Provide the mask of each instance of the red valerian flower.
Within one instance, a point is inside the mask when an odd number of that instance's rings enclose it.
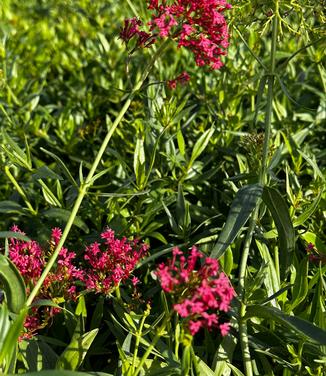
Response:
[[[87,264],[85,270],[85,275],[83,280],[88,290],[92,290],[98,293],[109,294],[121,281],[125,281],[131,274],[138,262],[147,254],[148,248],[147,244],[141,243],[136,239],[129,241],[124,237],[120,239],[115,238],[115,232],[108,228],[100,235],[104,242],[103,244],[96,242],[86,247],[84,258]],[[137,283],[135,277],[132,283]]]
[[[172,3],[165,0],[150,0],[148,8],[153,12],[150,23],[151,31],[157,32],[160,37],[170,37],[178,41],[178,47],[185,47],[193,52],[195,56],[195,61],[198,66],[209,66],[213,69],[220,69],[223,64],[219,56],[226,55],[227,51],[229,35],[226,21],[223,13],[232,6],[224,0],[176,0]]]
[[[185,319],[188,330],[193,335],[197,333],[203,327],[210,329],[218,326],[223,337],[229,330],[229,322],[220,322],[220,317],[219,312],[229,312],[231,300],[236,295],[227,277],[224,273],[219,271],[219,264],[217,260],[207,257],[205,259],[203,254],[193,247],[187,259],[178,248],[174,248],[172,255],[172,260],[169,260],[167,264],[161,263],[156,271],[163,290],[171,294],[176,301],[173,308],[181,317]],[[202,259],[202,265],[196,269],[196,264]]]

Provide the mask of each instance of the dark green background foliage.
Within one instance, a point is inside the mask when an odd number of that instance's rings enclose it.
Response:
[[[88,192],[67,243],[73,249],[79,252],[106,226],[110,226],[120,235],[140,237],[150,243],[150,259],[136,272],[143,280],[142,290],[145,300],[159,290],[150,274],[156,261],[169,253],[172,245],[188,246],[197,243],[205,253],[210,254],[225,222],[236,192],[242,187],[256,182],[261,159],[266,99],[264,67],[269,64],[271,40],[270,21],[272,2],[258,1],[238,1],[228,14],[231,36],[229,54],[222,69],[214,72],[196,67],[192,55],[171,44],[164,56],[157,62],[142,91],[137,95],[109,145],[99,168],[103,173]],[[144,1],[62,0],[2,0],[0,8],[0,153],[0,230],[7,231],[14,222],[31,237],[45,243],[53,226],[64,226],[77,194],[77,186],[86,174],[109,127],[152,53],[151,49],[139,50],[129,59],[118,34],[125,17],[137,15],[148,22],[149,16]],[[284,1],[280,10],[281,28],[278,38],[272,125],[272,143],[268,163],[269,186],[281,193],[274,200],[276,211],[284,204],[290,216],[277,213],[281,222],[290,220],[295,236],[294,255],[284,280],[279,278],[280,267],[273,261],[274,254],[282,253],[281,235],[272,208],[262,204],[249,259],[249,274],[246,290],[249,304],[260,304],[284,287],[271,306],[325,328],[325,267],[308,263],[305,248],[308,242],[316,243],[320,254],[326,254],[325,215],[326,210],[325,177],[325,101],[326,75],[323,63],[325,44],[323,1]],[[291,374],[322,375],[322,364],[313,360],[325,358],[324,348],[311,343],[304,345],[302,340],[291,331],[284,331],[281,316],[276,321],[274,312],[266,310],[249,325],[249,336],[258,371],[262,375],[272,363],[277,376],[287,368]],[[104,317],[96,323],[87,320],[87,330],[101,326],[102,331],[84,364],[84,369],[113,371],[117,365],[115,337],[122,346],[127,335],[104,309]],[[235,286],[245,231],[243,222],[234,241],[220,260]],[[216,348],[220,341],[215,332],[202,334],[194,343],[196,354],[213,368]],[[63,330],[58,322],[42,334],[54,339],[54,350],[59,354],[71,334],[68,314]],[[172,91],[166,87],[166,81],[174,78],[186,69],[191,77],[189,84]],[[100,306],[97,296],[87,297],[89,312]],[[14,188],[10,173],[24,191],[25,198]],[[154,299],[153,320],[159,315],[160,303]],[[241,369],[240,351],[235,351],[234,364]],[[165,362],[173,369],[173,361],[165,354]],[[168,342],[162,341],[160,350],[163,354]],[[105,302],[112,311],[112,303]]]

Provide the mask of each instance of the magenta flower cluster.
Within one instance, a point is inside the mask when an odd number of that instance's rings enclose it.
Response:
[[[111,291],[113,287],[118,285],[121,281],[125,281],[130,275],[139,261],[147,254],[148,246],[144,243],[140,243],[136,238],[132,241],[128,241],[125,237],[121,239],[116,239],[113,230],[108,229],[101,234],[101,238],[105,241],[103,244],[96,242],[86,247],[84,258],[89,265],[83,279],[87,290],[93,290],[98,293],[102,293],[107,294]],[[133,279],[133,284],[135,284],[135,279]]]
[[[76,300],[81,291],[92,291],[96,293],[108,294],[120,283],[129,278],[137,263],[147,252],[149,246],[136,240],[129,241],[125,238],[121,239],[116,238],[113,230],[107,228],[101,235],[103,243],[95,242],[86,247],[83,257],[83,261],[78,263],[76,253],[63,247],[60,251],[55,267],[47,276],[35,300],[49,299],[55,302],[72,301]],[[60,228],[53,228],[48,247],[43,247],[35,241],[25,241],[12,237],[9,242],[9,256],[20,272],[26,285],[27,293],[34,287],[59,241],[62,234]],[[60,312],[60,308],[48,307],[41,309],[34,307],[25,322],[26,333],[22,337],[31,337],[36,331],[45,326],[54,315]],[[10,230],[24,234],[16,225]],[[135,285],[137,281],[134,276],[131,282]]]
[[[229,36],[227,24],[223,13],[232,6],[224,0],[175,0],[174,2],[163,0],[149,0],[149,8],[153,13],[150,25],[152,31],[157,31],[161,37],[170,37],[178,41],[178,47],[186,47],[194,53],[197,66],[209,66],[213,69],[220,69],[223,64],[220,58],[221,55],[226,55],[227,48],[229,44],[228,40]]]
[[[235,293],[227,277],[224,273],[219,271],[219,264],[217,260],[212,258],[206,257],[195,247],[193,247],[187,259],[181,250],[174,248],[172,259],[167,264],[161,263],[156,271],[162,287],[164,291],[172,295],[176,302],[173,307],[174,309],[185,321],[190,334],[195,335],[202,328],[210,329],[217,326],[224,337],[229,332],[230,322],[221,321],[220,312],[229,312],[231,301],[235,295]],[[196,266],[201,260],[201,265],[198,269]]]

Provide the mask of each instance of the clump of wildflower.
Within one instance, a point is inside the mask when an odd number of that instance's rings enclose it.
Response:
[[[188,73],[186,72],[184,72],[182,73],[174,79],[167,82],[168,87],[171,89],[175,89],[177,86],[177,84],[185,85],[190,79],[190,77]]]
[[[92,290],[98,293],[108,294],[121,282],[126,280],[130,276],[136,265],[146,254],[148,249],[147,245],[143,243],[139,243],[137,239],[129,241],[124,237],[120,239],[115,238],[115,232],[111,229],[107,228],[100,236],[105,242],[102,244],[95,242],[86,247],[84,258],[87,264],[85,272],[84,282],[88,290]],[[134,284],[137,280],[133,279]]]
[[[186,320],[187,327],[190,333],[194,335],[202,328],[210,329],[217,326],[224,337],[229,331],[229,322],[220,322],[219,312],[229,312],[231,300],[236,295],[227,277],[223,272],[219,272],[219,264],[217,260],[207,257],[205,259],[203,254],[193,247],[187,259],[178,248],[174,248],[172,259],[167,264],[161,263],[156,271],[163,290],[173,295],[177,302],[173,307],[180,316]],[[202,265],[196,269],[196,265],[201,258],[202,260]]]
[[[178,41],[178,47],[185,47],[193,52],[195,56],[195,61],[198,66],[209,66],[213,69],[220,69],[223,64],[219,56],[226,55],[227,51],[229,36],[227,24],[223,13],[232,6],[224,0],[176,0],[172,3],[165,0],[150,0],[148,8],[153,12],[152,19],[150,23],[151,31],[156,31],[162,37],[172,37]]]
[[[9,256],[23,277],[28,293],[33,288],[41,275],[49,258],[53,252],[61,237],[61,230],[57,228],[53,228],[48,250],[35,241],[25,241],[14,238],[9,239]],[[72,264],[76,254],[64,248],[62,248],[58,257],[56,268],[48,274],[35,300],[35,301],[44,299],[55,300],[76,300],[78,295],[77,290],[76,283],[83,278],[84,273]],[[29,338],[40,329],[47,325],[48,321],[55,315],[60,312],[59,308],[52,307],[40,308],[34,307],[26,319],[24,325],[26,331],[20,338]],[[17,226],[12,226],[12,231],[24,234]]]

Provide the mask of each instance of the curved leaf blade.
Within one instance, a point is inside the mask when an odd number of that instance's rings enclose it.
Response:
[[[273,320],[286,327],[294,331],[302,337],[310,340],[315,343],[322,345],[326,345],[326,331],[320,328],[309,322],[298,317],[288,315],[276,308],[258,305],[247,306],[247,310],[245,318],[248,319],[254,317],[264,318],[266,319]]]
[[[265,186],[263,190],[262,198],[264,202],[269,210],[276,226],[279,238],[280,256],[280,265],[281,277],[283,277],[286,273],[291,260],[293,256],[295,244],[295,234],[293,225],[290,216],[287,205],[285,201],[281,195],[276,189],[269,187]]]
[[[210,257],[218,258],[221,257],[240,232],[252,213],[263,193],[263,186],[259,184],[255,184],[251,185],[248,185],[240,189],[237,193],[233,201],[225,224],[217,241],[213,247]]]
[[[0,285],[4,291],[6,296],[8,307],[10,311],[15,313],[19,313],[24,306],[26,301],[26,289],[24,281],[18,270],[11,260],[6,256],[0,254]]]

